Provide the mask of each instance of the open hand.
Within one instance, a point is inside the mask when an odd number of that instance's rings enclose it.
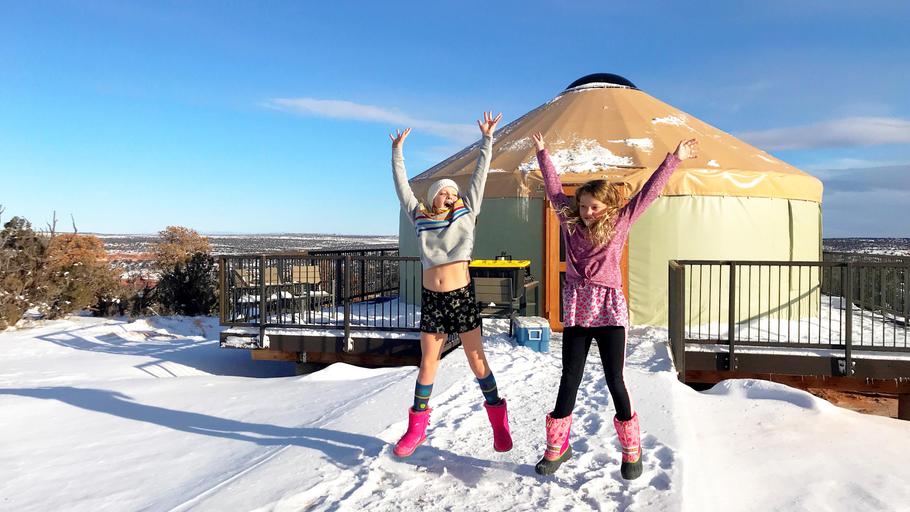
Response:
[[[696,139],[689,139],[680,142],[674,153],[680,160],[692,159],[697,157],[698,149],[698,143]]]
[[[401,147],[411,130],[411,128],[406,128],[403,132],[397,129],[395,135],[390,134],[389,136],[392,141],[392,147],[395,148]]]
[[[534,134],[532,134],[532,139],[535,145],[538,152],[544,150],[545,146],[542,133],[538,131]]]
[[[488,112],[484,112],[484,121],[482,122],[478,120],[477,122],[483,135],[486,136],[492,136],[497,124],[502,119],[502,115],[500,112],[494,119],[492,115],[492,111]]]

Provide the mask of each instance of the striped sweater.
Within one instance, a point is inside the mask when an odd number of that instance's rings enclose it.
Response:
[[[451,209],[434,216],[429,212],[429,208],[417,199],[408,182],[401,148],[393,148],[392,169],[397,193],[403,210],[416,229],[418,246],[422,264],[425,269],[452,262],[471,260],[474,243],[474,234],[476,218],[479,213],[492,151],[492,137],[484,136],[480,145],[480,154],[477,165],[466,189],[461,190],[460,196]]]

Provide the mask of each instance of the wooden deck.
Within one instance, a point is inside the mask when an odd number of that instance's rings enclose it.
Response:
[[[311,329],[265,328],[265,340],[261,339],[260,334],[251,330],[229,329],[221,331],[221,347],[249,349],[254,360],[280,360],[324,365],[340,362],[367,367],[378,367],[419,365],[421,355],[419,333],[381,333],[352,331],[348,339],[342,330],[335,329]],[[452,336],[443,346],[443,356],[454,349],[461,343],[457,336]],[[242,344],[237,338],[243,338],[246,343]]]
[[[884,262],[838,262],[672,261],[669,270],[669,332],[671,353],[679,380],[692,384],[714,384],[727,379],[759,379],[783,383],[798,388],[818,388],[893,395],[898,398],[898,418],[910,421],[910,333],[907,320],[910,312],[910,267],[906,261]],[[710,278],[705,286],[701,279],[705,267],[717,278],[716,285]],[[787,274],[814,277],[786,283]],[[782,286],[769,279],[773,274],[785,281]],[[763,283],[752,278],[753,268],[758,276],[767,276]]]

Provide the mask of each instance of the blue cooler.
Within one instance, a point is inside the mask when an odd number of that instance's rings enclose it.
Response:
[[[551,331],[549,321],[541,317],[517,317],[513,319],[514,333],[514,337],[518,345],[527,347],[538,352],[549,352],[549,344]]]

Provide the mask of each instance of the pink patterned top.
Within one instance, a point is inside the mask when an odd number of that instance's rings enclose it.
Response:
[[[587,238],[584,229],[576,229],[569,234],[564,216],[559,216],[560,226],[566,249],[566,282],[563,299],[564,303],[564,326],[628,325],[628,316],[622,289],[621,261],[622,251],[632,225],[657,198],[680,162],[679,158],[669,153],[664,161],[645,183],[642,188],[619,212],[614,224],[614,236],[604,245],[595,248]],[[557,211],[570,205],[570,199],[563,193],[561,180],[546,150],[536,153],[544,180],[547,196]]]

